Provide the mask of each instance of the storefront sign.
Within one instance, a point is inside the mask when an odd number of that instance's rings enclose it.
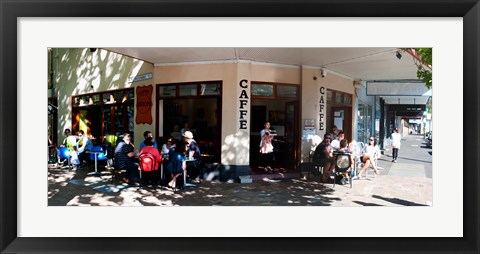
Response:
[[[322,86],[319,90],[320,91],[319,108],[319,131],[323,133],[325,133],[325,129],[326,113],[326,88]]]
[[[140,75],[129,77],[128,78],[128,83],[130,83],[138,81],[151,79],[153,78],[153,74],[152,73],[148,73],[146,74]]]
[[[147,86],[140,86],[136,88],[136,123],[139,124],[152,124],[153,120],[151,111],[153,103],[152,102],[152,95],[153,87],[154,86],[151,85]]]
[[[368,82],[366,88],[368,96],[372,95],[385,96],[389,95],[396,96],[417,96],[428,95],[429,89],[425,87],[424,83],[418,82],[409,82],[411,83],[403,82]]]
[[[241,89],[241,93],[239,99],[239,129],[247,129],[247,119],[246,117],[248,113],[248,105],[249,99],[247,91],[248,87],[248,80],[242,79],[239,83],[239,85]]]

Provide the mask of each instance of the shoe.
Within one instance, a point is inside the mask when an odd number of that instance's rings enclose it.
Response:
[[[202,181],[198,178],[194,179],[193,180],[192,178],[191,183],[197,184],[200,184],[201,182]]]
[[[355,176],[350,179],[354,180],[358,180],[361,178],[359,176]]]
[[[138,186],[140,185],[140,183],[133,181],[132,180],[129,184],[131,185]]]
[[[397,160],[394,160],[394,163],[397,163]]]
[[[395,162],[395,159],[393,159],[392,162]]]
[[[128,184],[129,182],[130,181],[126,178],[121,179],[126,183]]]

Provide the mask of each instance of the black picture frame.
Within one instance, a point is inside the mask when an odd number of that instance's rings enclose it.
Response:
[[[133,0],[115,1],[78,1],[73,0],[53,1],[42,0],[18,1],[0,0],[1,33],[0,44],[1,65],[0,75],[1,79],[0,92],[1,99],[0,130],[1,152],[0,187],[0,253],[187,253],[258,253],[262,252],[277,253],[451,253],[479,253],[478,166],[478,147],[480,143],[478,138],[479,88],[479,20],[480,6],[477,0],[421,0],[413,1],[391,0],[364,1],[342,0],[298,0],[245,1],[225,0],[183,0],[171,1],[147,0],[138,2]],[[468,144],[464,143],[463,163],[464,177],[463,201],[464,207],[463,219],[464,237],[454,238],[338,238],[145,238],[29,238],[17,237],[17,177],[16,172],[17,152],[17,111],[8,109],[17,103],[17,17],[202,17],[209,17],[407,17],[463,17],[464,95],[464,129],[468,129]],[[133,233],[138,229],[130,228]]]

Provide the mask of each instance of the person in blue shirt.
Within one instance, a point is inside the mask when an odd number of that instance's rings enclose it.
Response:
[[[144,139],[146,139],[142,142],[140,144],[140,150],[145,146],[144,142],[147,138],[153,138],[154,142],[153,147],[157,149],[158,149],[158,146],[156,141],[153,137],[153,134],[149,131],[145,131],[144,134]]]

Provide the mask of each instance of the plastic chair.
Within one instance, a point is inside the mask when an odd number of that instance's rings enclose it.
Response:
[[[335,159],[335,166],[333,171],[334,177],[333,183],[333,187],[335,187],[337,176],[338,175],[346,173],[347,178],[350,184],[350,188],[352,188],[353,184],[352,178],[351,175],[352,175],[351,158],[352,155],[347,153],[336,153],[335,155],[334,153]]]
[[[147,152],[148,153],[144,153],[140,154],[138,167],[140,171],[141,187],[144,183],[148,183],[148,181],[146,181],[147,177],[145,176],[150,175],[153,180],[153,185],[157,185],[158,183],[157,174],[158,168],[156,168],[156,163],[157,165],[156,159],[152,154]]]
[[[71,160],[71,156],[72,158],[70,151],[68,147],[58,147],[58,155],[61,161],[60,163],[63,163],[66,159],[67,161],[67,166],[61,167],[64,168],[72,168],[70,158]]]

